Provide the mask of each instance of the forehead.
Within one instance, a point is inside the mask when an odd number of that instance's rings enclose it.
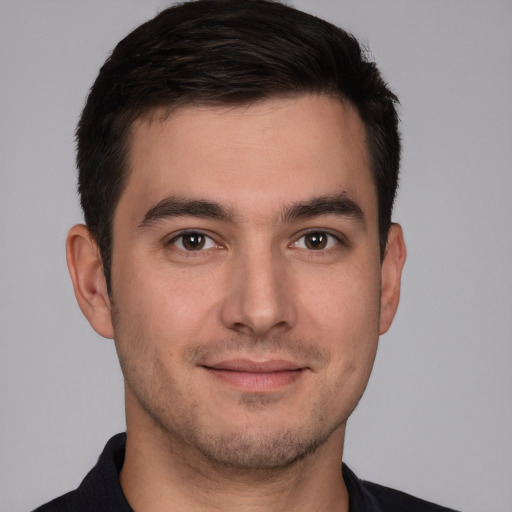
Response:
[[[167,196],[214,200],[236,210],[272,215],[281,204],[304,200],[312,196],[327,195],[342,192],[356,197],[372,217],[376,210],[376,198],[366,145],[365,127],[355,109],[349,103],[325,96],[309,95],[292,98],[267,100],[247,106],[225,107],[183,107],[166,116],[161,110],[133,124],[128,157],[129,177],[118,207],[125,214],[132,213],[139,216]]]

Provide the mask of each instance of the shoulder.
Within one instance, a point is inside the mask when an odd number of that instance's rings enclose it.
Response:
[[[376,484],[371,482],[362,482],[363,487],[381,504],[383,512],[457,512],[452,509],[447,508],[418,498],[403,492]]]
[[[78,488],[41,506],[32,512],[132,512],[124,496],[119,481],[119,474],[123,465],[126,439],[126,434],[122,433],[115,436],[109,440],[93,469],[86,476]]]
[[[51,501],[37,508],[32,512],[67,512],[71,510],[79,512],[81,509],[79,500],[77,496],[77,490],[70,492]]]
[[[344,480],[348,490],[350,499],[350,512],[456,512],[456,511],[426,501],[397,490],[359,479],[344,463],[342,470]]]

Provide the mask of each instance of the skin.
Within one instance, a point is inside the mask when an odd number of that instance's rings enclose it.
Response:
[[[178,506],[180,510],[267,511],[348,511],[348,496],[340,471],[346,422],[366,387],[381,334],[388,331],[397,308],[405,249],[401,227],[392,225],[384,261],[379,258],[377,200],[366,147],[364,125],[352,106],[327,96],[307,96],[270,100],[245,107],[183,108],[164,118],[159,111],[134,125],[129,156],[130,176],[115,212],[113,227],[112,295],[107,294],[98,248],[84,225],[71,229],[67,244],[68,263],[79,305],[95,330],[106,338],[114,338],[125,380],[128,443],[120,482],[133,510],[158,511]]]

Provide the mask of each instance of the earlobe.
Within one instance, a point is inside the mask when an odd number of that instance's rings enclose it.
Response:
[[[380,334],[384,334],[390,327],[398,307],[400,297],[401,277],[402,271],[406,258],[406,249],[402,229],[399,224],[392,224],[388,237],[385,255],[382,263],[381,274]]]
[[[111,317],[110,301],[107,288],[99,249],[94,238],[85,225],[75,225],[69,232],[66,243],[66,254],[68,267],[77,301],[82,312],[96,332],[105,338],[113,338],[114,334]]]

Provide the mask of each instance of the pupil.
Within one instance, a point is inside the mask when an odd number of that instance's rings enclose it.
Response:
[[[327,237],[322,233],[313,233],[307,236],[306,243],[307,247],[311,249],[324,249],[327,243]]]
[[[197,233],[193,233],[185,236],[183,240],[183,244],[186,249],[191,250],[196,250],[200,249],[204,246],[205,242],[205,237],[202,235]]]

